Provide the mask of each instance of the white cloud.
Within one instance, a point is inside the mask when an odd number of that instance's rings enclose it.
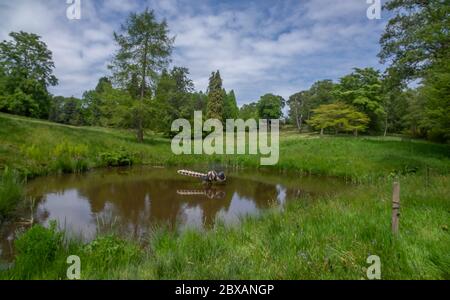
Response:
[[[130,1],[112,0],[104,1],[82,0],[82,20],[70,21],[65,18],[66,1],[21,0],[0,3],[0,38],[5,39],[10,31],[23,30],[40,34],[53,53],[56,67],[55,73],[60,80],[60,85],[52,90],[56,94],[80,96],[86,90],[94,87],[99,77],[108,74],[107,65],[115,50],[112,34],[125,20],[130,11],[140,11],[146,7],[154,10],[159,19],[166,18],[172,34],[176,36],[173,64],[188,67],[197,89],[206,90],[210,73],[218,68],[221,72],[226,88],[235,90],[240,104],[258,99],[261,94],[272,92],[287,97],[292,93],[307,87],[316,80],[339,77],[357,66],[376,65],[377,41],[384,22],[370,21],[365,18],[367,5],[365,0],[348,0],[344,1],[326,0],[263,2],[214,3],[205,1],[167,0]]]

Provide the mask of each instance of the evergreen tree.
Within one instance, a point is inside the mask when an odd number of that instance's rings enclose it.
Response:
[[[237,119],[237,118],[239,114],[239,108],[238,108],[234,90],[231,90],[227,95],[225,100],[224,107],[224,115],[223,117],[224,121],[227,119]]]
[[[226,98],[226,94],[222,86],[222,80],[219,71],[212,73],[209,79],[208,94],[207,113],[206,117],[210,119],[211,118],[221,120],[223,120],[224,112],[224,103]]]

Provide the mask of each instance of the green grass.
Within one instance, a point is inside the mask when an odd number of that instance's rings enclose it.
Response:
[[[18,170],[30,177],[60,172],[75,172],[108,165],[109,158],[127,156],[136,164],[163,165],[199,165],[218,164],[234,168],[260,168],[260,158],[254,155],[185,155],[177,156],[172,153],[169,140],[156,135],[147,135],[144,144],[136,143],[133,131],[86,127],[74,127],[14,116],[0,114],[0,167],[5,166]],[[319,138],[315,136],[286,133],[281,135],[280,150],[280,159],[278,164],[268,168],[301,173],[344,177],[357,182],[369,182],[395,174],[419,173],[448,174],[450,170],[450,146],[415,140],[361,138],[347,137],[333,137]]]
[[[3,172],[0,177],[0,223],[8,217],[22,199],[23,195],[23,186],[22,181],[19,175],[14,171],[6,168]]]
[[[1,278],[65,279],[67,266],[66,257],[75,254],[81,257],[83,279],[132,278],[159,279],[365,279],[368,256],[374,254],[382,259],[382,279],[450,279],[450,236],[449,232],[450,208],[450,146],[394,137],[384,138],[362,137],[323,137],[282,132],[279,163],[270,169],[294,172],[305,175],[316,174],[346,178],[348,182],[359,183],[352,189],[318,199],[299,199],[293,202],[282,212],[275,208],[258,217],[246,217],[237,228],[218,224],[213,229],[202,232],[194,229],[181,232],[156,229],[143,246],[111,235],[101,236],[89,244],[66,240],[58,231],[35,226],[24,234],[15,244],[18,251],[15,267],[0,274]],[[7,166],[29,177],[59,172],[82,172],[90,168],[112,165],[109,161],[117,161],[130,158],[134,164],[169,165],[193,165],[218,163],[231,168],[259,168],[259,157],[250,155],[198,156],[174,156],[170,150],[170,141],[155,135],[148,135],[143,144],[135,143],[133,132],[112,129],[71,127],[42,121],[0,114],[0,168]],[[400,235],[394,238],[390,231],[392,177],[399,177],[401,182],[401,208]],[[51,253],[41,261],[43,253]],[[5,194],[0,193],[0,204]]]

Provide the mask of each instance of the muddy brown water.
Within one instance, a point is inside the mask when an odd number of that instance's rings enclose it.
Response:
[[[99,233],[113,230],[128,237],[143,239],[154,226],[163,225],[180,230],[190,227],[203,228],[211,227],[218,220],[227,224],[237,224],[244,215],[257,215],[262,211],[270,207],[282,207],[289,201],[302,198],[312,202],[318,195],[333,194],[346,187],[342,181],[333,178],[313,177],[302,177],[274,172],[243,171],[237,172],[227,172],[227,181],[225,185],[206,186],[197,179],[178,175],[175,168],[134,167],[130,168],[97,170],[81,175],[66,175],[42,177],[29,182],[26,189],[27,201],[34,200],[34,205],[25,205],[17,221],[4,224],[0,230],[0,259],[11,260],[14,254],[13,244],[17,235],[28,227],[24,222],[33,216],[34,222],[48,227],[50,220],[56,220],[60,228],[65,230],[68,235],[74,235],[86,241],[92,240]]]

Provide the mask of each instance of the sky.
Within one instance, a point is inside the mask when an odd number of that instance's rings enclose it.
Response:
[[[38,34],[51,50],[55,64],[54,73],[59,80],[59,85],[49,90],[55,95],[81,97],[84,91],[94,89],[100,77],[110,75],[107,66],[117,49],[113,37],[113,32],[118,31],[130,13],[142,11],[147,7],[154,10],[158,20],[166,19],[171,35],[175,37],[171,66],[187,67],[196,89],[205,91],[211,71],[220,70],[225,90],[234,89],[239,106],[258,100],[264,94],[273,93],[287,98],[296,92],[307,89],[317,80],[330,79],[336,81],[356,67],[371,67],[383,69],[376,56],[379,51],[379,40],[388,18],[383,11],[380,19],[370,19],[366,16],[371,0],[224,0],[220,1],[196,0],[109,0],[105,1],[81,0],[81,16],[79,20],[68,19],[66,11],[73,0],[0,0],[0,40],[9,39],[8,32],[21,30]]]

